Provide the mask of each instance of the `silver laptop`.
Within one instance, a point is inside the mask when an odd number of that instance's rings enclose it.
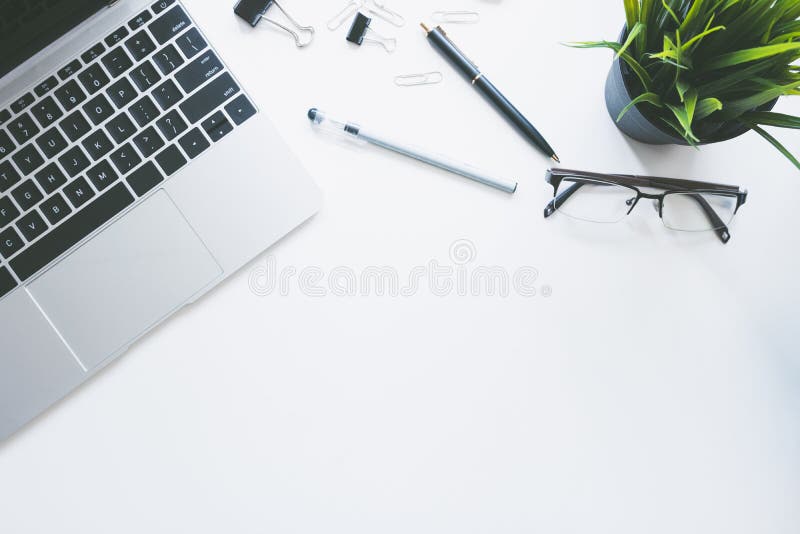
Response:
[[[2,441],[127,350],[132,343],[186,305],[210,290],[317,211],[321,199],[316,187],[223,59],[225,48],[213,47],[185,5],[176,0],[0,0],[0,397],[0,437]],[[233,16],[226,3],[220,3],[220,16]]]

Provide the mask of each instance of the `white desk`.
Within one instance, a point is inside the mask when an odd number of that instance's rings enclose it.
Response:
[[[232,17],[230,1],[193,0],[195,16],[316,178],[327,197],[322,213],[210,296],[170,321],[98,377],[0,448],[0,531],[7,533],[289,533],[316,534],[461,533],[796,533],[800,522],[800,355],[797,346],[800,257],[798,251],[800,176],[791,165],[755,134],[704,149],[646,147],[624,139],[606,114],[602,92],[611,53],[563,48],[559,41],[615,38],[623,22],[621,0],[544,2],[459,0],[386,0],[409,19],[401,31],[376,19],[374,29],[401,39],[394,56],[372,46],[352,47],[324,25],[344,1],[284,0],[291,13],[319,27],[315,44],[298,52],[289,38],[264,27],[254,32]],[[541,216],[551,190],[542,180],[548,163],[505,123],[428,45],[416,23],[440,8],[480,10],[480,25],[453,27],[450,33],[548,137],[568,167],[716,180],[746,186],[752,194],[724,247],[713,234],[683,235],[666,230],[647,204],[620,226],[596,226]],[[525,265],[538,269],[537,296],[437,293],[425,283],[410,296],[378,296],[359,280],[364,296],[328,295],[306,296],[294,275],[285,295],[256,296],[250,288],[251,273],[273,261],[278,271],[337,276],[388,266],[405,282],[417,266],[455,267],[450,245],[465,238],[475,247],[462,271],[495,265],[512,274]],[[513,197],[381,151],[337,145],[311,131],[304,113],[313,105],[520,179],[520,191]],[[394,75],[441,69],[446,81],[437,87],[395,88]],[[799,148],[800,133],[778,132],[788,147]],[[800,98],[779,104],[779,111],[800,113]]]

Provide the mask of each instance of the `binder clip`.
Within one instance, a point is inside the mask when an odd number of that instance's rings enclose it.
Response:
[[[366,41],[381,45],[389,53],[395,52],[397,41],[395,38],[387,38],[379,34],[370,28],[372,19],[360,12],[358,12],[348,33],[346,40],[360,46]],[[369,38],[368,33],[375,36]]]
[[[297,22],[281,5],[277,0],[239,0],[234,9],[235,14],[249,23],[252,27],[256,27],[259,22],[263,20],[288,33],[293,37],[298,48],[302,48],[309,45],[314,40],[315,30],[312,26],[304,26]],[[278,8],[294,27],[293,29],[275,20],[266,17],[265,14],[273,5]],[[307,39],[304,41],[300,34],[307,34]]]

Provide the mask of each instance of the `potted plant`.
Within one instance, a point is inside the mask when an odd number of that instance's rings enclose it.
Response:
[[[644,143],[697,145],[724,141],[754,130],[773,145],[800,169],[800,161],[776,139],[764,130],[764,126],[800,129],[800,118],[771,111],[780,96],[800,94],[800,0],[625,0],[626,24],[619,42],[607,41],[573,43],[569,45],[581,48],[610,48],[616,53],[606,86],[606,102],[613,119],[625,134]]]

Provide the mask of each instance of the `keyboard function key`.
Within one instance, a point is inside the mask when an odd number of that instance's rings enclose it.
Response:
[[[206,48],[208,46],[206,41],[196,28],[192,28],[177,39],[176,43],[187,59],[191,59]]]
[[[163,44],[170,40],[192,24],[186,12],[177,4],[149,25],[149,29],[159,43]]]
[[[144,11],[136,17],[129,22],[129,26],[131,30],[135,30],[141,27],[145,24],[152,19],[152,14],[148,11]]]
[[[160,0],[151,6],[151,8],[156,15],[161,14],[164,10],[175,2],[175,0]]]
[[[127,181],[137,196],[142,196],[153,189],[160,183],[164,181],[163,175],[152,162],[148,162],[130,175],[127,179]]]
[[[234,129],[231,124],[222,112],[223,111],[218,111],[201,123],[202,128],[211,139],[215,142],[220,140]]]
[[[62,195],[57,193],[43,202],[39,207],[52,226],[57,224],[72,212],[72,210],[68,205]]]
[[[28,92],[22,96],[17,100],[10,106],[12,112],[17,113],[21,112],[31,105],[35,101],[35,97],[32,93]]]
[[[101,43],[97,43],[97,44],[80,56],[82,60],[86,65],[90,63],[99,57],[105,50],[105,46]]]
[[[59,78],[63,81],[80,71],[81,67],[80,61],[77,58],[57,72]]]
[[[155,159],[158,164],[167,176],[171,176],[181,168],[188,162],[176,145],[170,145],[170,146],[157,155]]]
[[[50,76],[49,78],[39,84],[34,90],[37,96],[41,97],[53,89],[57,86],[59,82],[55,76]]]
[[[0,125],[4,124],[9,120],[10,120],[12,116],[9,110],[5,109],[1,110],[0,111]]]
[[[91,95],[96,93],[108,84],[110,80],[99,64],[95,63],[87,69],[82,72],[78,75],[78,79],[80,80],[87,92]]]
[[[33,241],[45,232],[47,228],[47,225],[38,212],[34,210],[22,217],[16,224],[17,228],[28,242]]]
[[[113,78],[117,78],[125,73],[133,66],[133,62],[122,46],[118,46],[103,57],[101,61],[106,68],[111,74]]]
[[[176,74],[175,78],[187,94],[192,92],[198,87],[224,70],[224,66],[215,53],[211,50],[208,50],[199,56]]]
[[[257,113],[256,109],[245,95],[241,95],[225,106],[225,110],[237,126],[241,124]]]
[[[126,27],[121,27],[104,39],[106,44],[109,48],[119,43],[130,34]]]
[[[197,123],[223,104],[240,91],[239,87],[229,73],[225,72],[210,82],[190,97],[180,104],[180,109],[192,124]]]

